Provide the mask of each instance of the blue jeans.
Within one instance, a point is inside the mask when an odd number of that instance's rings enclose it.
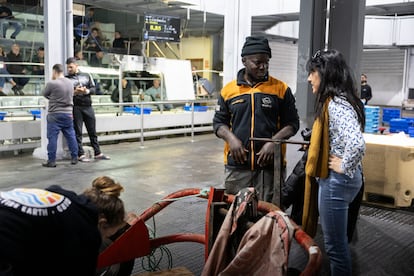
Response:
[[[321,226],[323,233],[325,249],[330,260],[331,276],[340,276],[352,275],[352,266],[351,255],[347,237],[348,212],[349,206],[358,193],[362,185],[362,172],[358,169],[355,173],[353,179],[344,174],[340,174],[330,170],[327,178],[323,179],[319,179],[319,199],[318,203]]]
[[[48,143],[47,147],[48,155],[48,161],[55,161],[56,159],[57,142],[59,133],[61,131],[66,139],[72,158],[78,158],[78,146],[73,125],[73,115],[65,113],[49,113],[47,116],[47,133]]]
[[[6,38],[7,29],[11,26],[15,29],[13,33],[11,34],[10,38],[14,39],[14,37],[15,39],[20,32],[21,32],[22,28],[22,24],[19,22],[6,19],[1,19],[3,20],[0,20],[1,29],[0,29],[2,37],[5,38]]]
[[[10,77],[6,77],[0,76],[0,88],[4,88],[4,87],[6,80],[7,82],[11,82],[12,78]],[[4,68],[4,67],[0,69],[0,75],[9,75],[9,73],[6,68]]]

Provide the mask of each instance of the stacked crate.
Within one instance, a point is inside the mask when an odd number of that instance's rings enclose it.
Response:
[[[369,133],[378,133],[379,121],[380,108],[376,106],[365,106],[365,112],[366,122],[364,132]]]
[[[404,118],[395,118],[390,120],[390,130],[389,128],[390,133],[397,133],[401,132],[408,133],[408,129],[410,126],[410,120],[408,120]]]
[[[414,126],[410,127],[408,129],[408,134],[410,137],[414,137]]]
[[[383,108],[382,111],[382,124],[389,124],[391,119],[400,118],[401,116],[401,110],[396,108]]]

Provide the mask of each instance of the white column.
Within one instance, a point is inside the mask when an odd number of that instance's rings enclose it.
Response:
[[[234,0],[224,0],[225,5],[224,28],[224,37],[223,60],[223,85],[224,85],[235,78],[237,73],[243,66],[241,62],[241,50],[245,40],[245,38],[251,34],[251,24],[250,1]]]
[[[68,56],[73,56],[73,27],[72,0],[64,0],[60,1],[52,0],[44,0],[44,15],[45,59],[45,82],[48,82],[51,78],[52,66],[57,63],[65,65],[65,61]],[[46,134],[47,121],[46,123],[47,110],[42,110],[41,119],[41,147],[34,150],[33,155],[35,157],[43,159],[47,159],[47,144],[48,142]],[[57,153],[56,159],[61,159],[64,155],[62,135],[59,135]]]

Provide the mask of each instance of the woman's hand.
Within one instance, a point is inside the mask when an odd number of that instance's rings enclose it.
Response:
[[[329,169],[331,169],[336,172],[342,174],[345,172],[341,169],[342,159],[334,155],[330,155],[329,158],[328,165]]]

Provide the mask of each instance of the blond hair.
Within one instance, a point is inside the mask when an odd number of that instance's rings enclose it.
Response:
[[[94,179],[92,183],[92,187],[86,190],[83,194],[93,202],[99,211],[99,215],[105,217],[107,221],[108,225],[113,226],[119,225],[124,219],[125,215],[124,205],[122,201],[119,197],[121,192],[123,191],[123,187],[119,183],[115,182],[112,178],[105,176],[101,176]]]

